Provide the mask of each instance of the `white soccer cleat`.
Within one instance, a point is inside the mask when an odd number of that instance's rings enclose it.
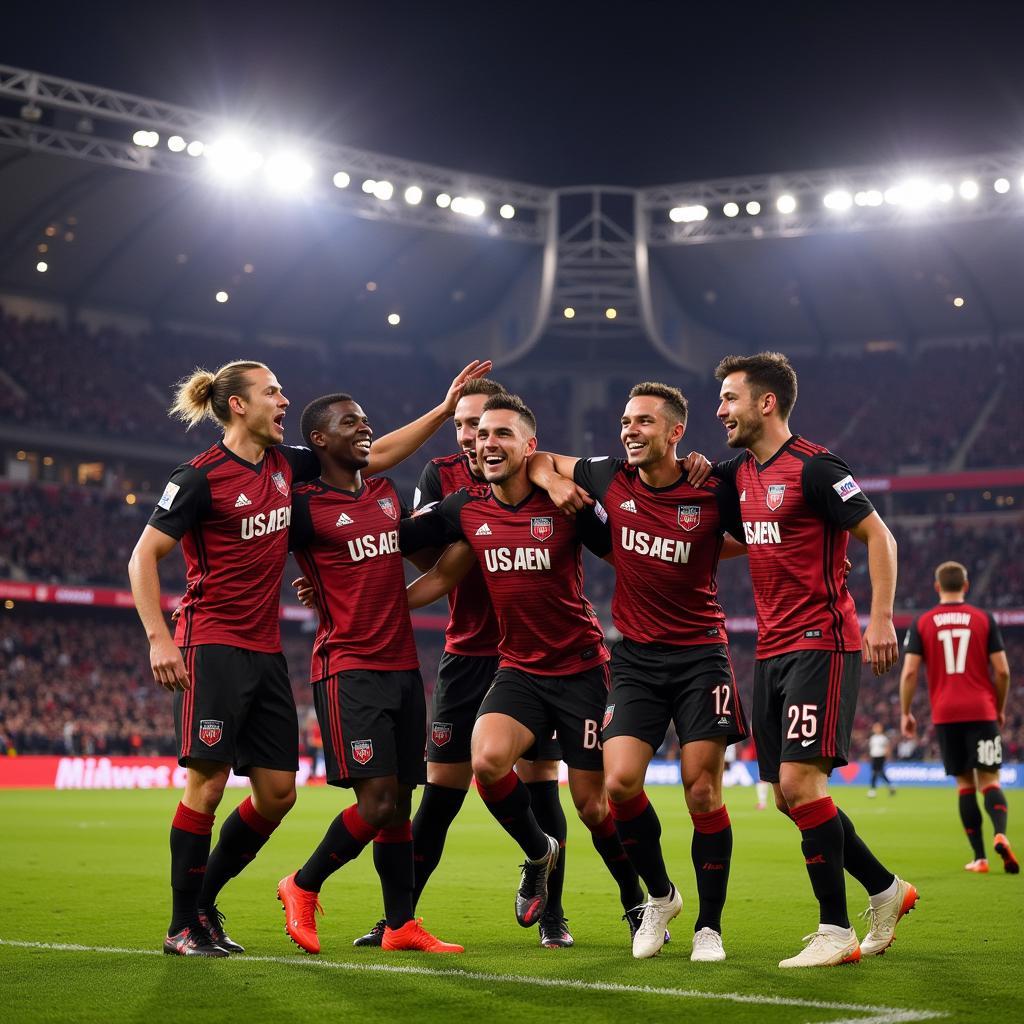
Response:
[[[869,798],[875,798],[877,794],[875,789],[868,789],[866,796]]]
[[[670,921],[680,914],[683,904],[682,896],[674,886],[669,895],[660,899],[649,897],[648,902],[643,905],[643,916],[639,927],[633,938],[632,951],[634,958],[641,959],[653,957],[659,953],[665,942],[666,928]]]
[[[989,873],[989,866],[987,858],[981,858],[970,861],[966,864],[964,870],[969,872],[982,874]]]
[[[861,943],[861,952],[865,955],[880,955],[892,944],[896,926],[902,917],[914,908],[918,899],[918,892],[913,885],[896,877],[896,893],[878,907],[870,907],[861,915],[870,919],[870,930]]]
[[[693,937],[693,946],[690,960],[694,962],[719,962],[727,959],[720,933],[708,927],[704,927],[695,933]]]
[[[836,934],[830,931],[818,931],[803,938],[806,944],[803,950],[794,956],[780,962],[779,967],[784,969],[791,968],[820,967],[838,966],[858,962],[861,958],[861,949],[854,929],[850,928],[845,934]]]

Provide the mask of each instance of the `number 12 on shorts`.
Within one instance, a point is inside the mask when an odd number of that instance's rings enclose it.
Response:
[[[785,737],[790,740],[813,739],[817,733],[818,725],[818,704],[795,704],[790,706],[785,710],[790,723]]]

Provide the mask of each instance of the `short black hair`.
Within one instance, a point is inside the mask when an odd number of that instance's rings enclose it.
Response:
[[[311,435],[313,431],[322,430],[326,421],[328,408],[338,402],[353,401],[351,394],[339,392],[319,397],[310,402],[303,410],[300,421],[300,431],[307,446],[312,447]]]
[[[508,393],[493,394],[485,403],[483,407],[483,412],[494,410],[506,410],[516,412],[528,427],[533,437],[537,433],[537,422],[534,414],[519,396]]]
[[[743,372],[756,398],[770,392],[776,396],[780,416],[784,421],[788,419],[797,399],[798,388],[796,372],[785,355],[779,352],[767,351],[748,356],[727,356],[717,365],[714,376],[720,382],[733,373]]]
[[[635,385],[630,391],[627,398],[644,397],[648,396],[661,398],[677,421],[685,426],[688,415],[688,401],[678,388],[658,382],[643,382]]]

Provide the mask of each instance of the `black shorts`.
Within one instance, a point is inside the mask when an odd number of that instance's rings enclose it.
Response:
[[[1002,764],[1002,745],[997,721],[991,720],[936,724],[935,728],[946,773],[951,776],[964,775],[976,769],[989,772],[997,772]]]
[[[347,787],[362,779],[395,776],[401,784],[414,787],[425,781],[424,745],[426,713],[422,679],[418,670],[379,671],[364,669],[350,669],[318,681],[313,685],[314,703],[322,734],[328,784]]]
[[[835,652],[810,650],[788,653],[756,661],[754,674],[753,727],[761,780],[779,782],[779,767],[782,762],[829,758],[835,768],[848,764],[849,746],[859,689],[861,662],[861,652]]]
[[[444,652],[441,657],[433,696],[430,726],[427,738],[426,758],[429,763],[454,764],[470,761],[472,731],[480,704],[495,678],[499,660],[497,656],[471,656]],[[532,760],[561,760],[561,750],[556,738],[548,736],[537,742],[530,752]]]
[[[663,742],[669,723],[673,722],[681,746],[693,741],[721,737],[729,744],[747,737],[747,728],[726,645],[720,644],[684,647],[653,643],[639,643],[625,638],[613,647],[611,666],[612,688],[603,720],[602,740],[628,735],[646,741],[656,752]]]
[[[607,663],[572,675],[560,676],[541,676],[506,667],[498,669],[492,685],[481,704],[478,717],[490,713],[500,713],[510,716],[530,730],[537,739],[543,740],[557,730],[562,758],[570,768],[591,771],[603,771],[603,758],[600,737],[600,725],[606,704],[609,687],[609,672]],[[536,754],[535,744],[525,754],[532,756]]]
[[[231,646],[210,644],[182,648],[181,652],[191,683],[190,689],[174,693],[174,717],[180,764],[185,767],[190,760],[206,760],[230,764],[237,775],[248,775],[252,767],[294,772],[298,770],[298,720],[285,658],[282,653],[257,652]]]

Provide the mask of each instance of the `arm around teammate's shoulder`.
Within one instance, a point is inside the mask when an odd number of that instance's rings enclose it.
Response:
[[[593,497],[574,480],[575,469],[581,459],[547,452],[536,452],[528,459],[527,470],[531,483],[545,491],[551,500],[564,514],[572,516],[586,507],[595,503]]]

